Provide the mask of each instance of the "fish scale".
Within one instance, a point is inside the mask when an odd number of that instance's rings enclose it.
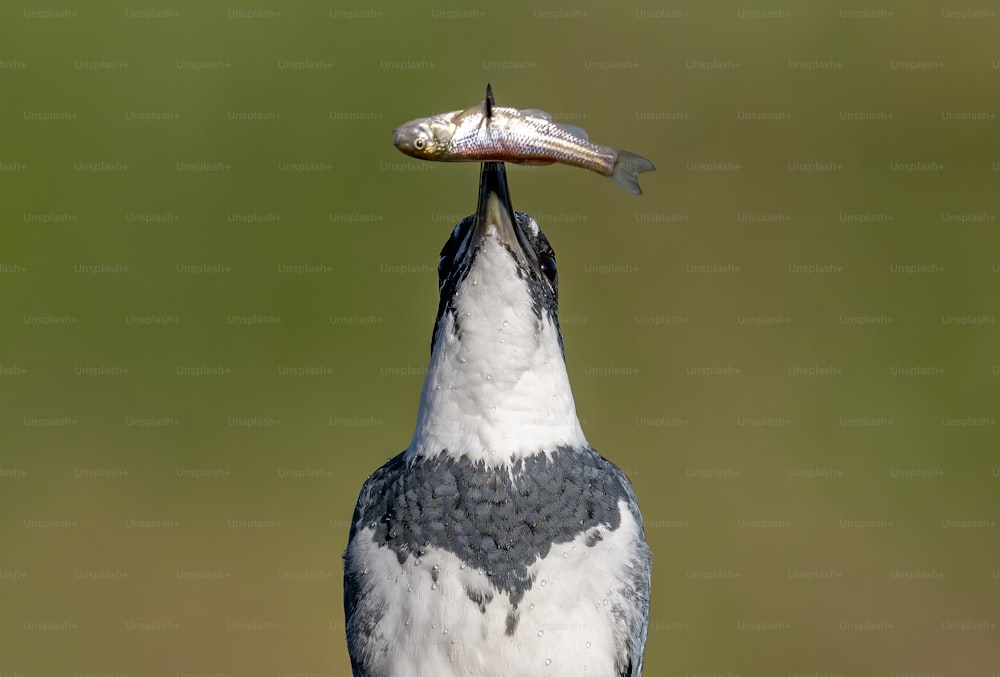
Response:
[[[452,143],[456,154],[480,161],[487,161],[497,156],[503,156],[515,161],[529,163],[548,164],[552,162],[561,162],[578,166],[607,175],[613,170],[618,153],[613,149],[592,143],[547,120],[522,115],[516,108],[493,108],[493,116],[488,122],[477,106],[473,115],[466,116],[457,127]]]

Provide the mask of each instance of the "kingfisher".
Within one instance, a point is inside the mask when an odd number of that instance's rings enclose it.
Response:
[[[459,221],[442,249],[438,269],[440,297],[415,429],[408,447],[368,477],[360,491],[344,556],[344,597],[347,641],[354,677],[641,677],[648,625],[651,560],[636,497],[627,475],[590,446],[579,422],[565,363],[563,339],[558,320],[558,279],[554,251],[534,218],[512,208],[504,163],[482,163],[476,213]]]

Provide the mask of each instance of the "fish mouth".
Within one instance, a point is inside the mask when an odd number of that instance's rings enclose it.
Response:
[[[396,148],[410,155],[410,144],[408,143],[408,139],[403,127],[398,127],[393,130],[392,135],[393,139],[393,143]]]
[[[420,157],[413,145],[413,135],[408,125],[403,125],[392,130],[393,145],[399,150],[405,154],[414,157]]]
[[[478,204],[471,238],[472,250],[488,237],[495,236],[513,255],[522,268],[537,268],[537,256],[531,243],[515,215],[512,206],[504,163],[500,162],[484,162],[481,169]]]

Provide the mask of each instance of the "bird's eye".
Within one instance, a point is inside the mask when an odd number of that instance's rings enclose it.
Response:
[[[550,282],[555,280],[557,272],[556,262],[554,256],[548,253],[542,253],[539,258],[539,266],[542,271]]]
[[[418,136],[414,141],[414,148],[418,150],[423,150],[426,144],[425,138],[422,136]]]

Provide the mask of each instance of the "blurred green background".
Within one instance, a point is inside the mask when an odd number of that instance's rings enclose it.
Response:
[[[783,7],[721,2],[401,6],[284,2],[5,5],[0,26],[0,675],[348,676],[341,597],[342,553],[357,492],[366,475],[410,442],[435,311],[437,254],[456,221],[474,209],[479,166],[421,163],[392,148],[390,130],[407,119],[476,104],[491,81],[499,105],[540,108],[588,130],[595,141],[638,151],[657,163],[637,199],[595,174],[561,166],[508,169],[515,207],[536,216],[559,254],[566,353],[581,419],[592,443],[633,477],[655,559],[647,675],[997,675],[1000,670],[1000,450],[996,421],[1000,404],[1000,150],[996,114],[1000,108],[999,5],[789,3]]]

